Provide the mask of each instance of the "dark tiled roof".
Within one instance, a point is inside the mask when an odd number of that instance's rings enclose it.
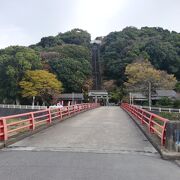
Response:
[[[156,94],[158,94],[155,96],[160,97],[176,97],[176,92],[173,90],[156,90]]]
[[[172,98],[180,99],[180,94],[177,93],[173,90],[156,90],[156,93],[152,95],[152,99],[157,100],[163,97],[167,97]],[[134,99],[139,99],[137,100],[143,99],[147,99],[147,97],[140,92],[136,92],[138,93],[131,93],[131,95],[132,95]]]

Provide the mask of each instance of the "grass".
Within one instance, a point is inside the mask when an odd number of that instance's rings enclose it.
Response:
[[[170,120],[173,120],[178,121],[176,120],[180,121],[180,113],[170,112],[160,112],[159,115],[160,116]]]
[[[22,123],[15,125],[10,126],[9,125],[8,130],[12,130],[18,128],[22,126],[28,125],[30,123],[26,122],[22,122]],[[17,122],[22,120],[24,120],[20,118],[17,118],[13,119],[9,119],[7,120],[7,124],[14,123],[12,122]],[[12,133],[11,132],[11,136],[16,134],[21,133],[28,130],[30,128],[25,128],[20,130],[19,130]]]

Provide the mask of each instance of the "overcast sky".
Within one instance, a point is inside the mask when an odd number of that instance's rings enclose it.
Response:
[[[139,28],[145,26],[156,26],[175,31],[180,32],[180,0],[0,0],[0,49],[12,45],[30,45],[39,42],[41,38],[45,36],[56,35],[60,32],[64,32],[76,28],[80,28],[88,31],[92,35],[92,39],[98,36],[103,36],[112,31],[117,31],[121,30],[127,26],[134,26]]]

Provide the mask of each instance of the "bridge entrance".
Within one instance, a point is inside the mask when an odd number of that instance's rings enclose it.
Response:
[[[0,175],[1,179],[17,180],[32,179],[36,179],[57,180],[61,179],[66,180],[72,179],[77,180],[96,180],[94,179],[103,180],[115,179],[132,180],[136,179],[141,180],[147,179],[150,180],[157,180],[161,179],[166,180],[172,179],[175,180],[179,180],[180,174],[179,167],[174,163],[162,160],[159,155],[153,147],[126,113],[118,107],[111,107],[107,106],[94,109],[75,116],[27,138],[16,143],[5,149],[1,150],[0,155]]]

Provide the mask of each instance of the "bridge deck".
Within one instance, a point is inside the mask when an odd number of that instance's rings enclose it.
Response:
[[[155,150],[125,112],[118,107],[102,107],[84,113],[65,121],[34,135],[14,144],[10,147],[0,151],[0,175],[1,179],[16,180],[30,180],[34,179],[43,180],[117,180],[136,180],[134,179],[142,180],[146,179],[151,180],[157,180],[161,179],[166,180],[172,179],[175,180],[179,180],[180,174],[179,167],[172,162],[162,160]]]
[[[146,153],[151,152],[156,152],[155,150],[140,131],[135,125],[134,123],[124,111],[118,107],[103,107],[87,112],[67,120],[57,125],[47,129],[41,132],[23,140],[12,145],[14,148],[40,150],[46,149],[53,150],[64,150],[86,152],[92,151],[99,152],[120,152],[124,151],[142,152]]]

